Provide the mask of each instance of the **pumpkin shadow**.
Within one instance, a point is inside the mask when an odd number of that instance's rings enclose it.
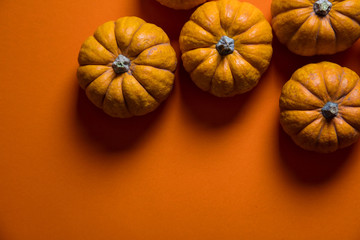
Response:
[[[203,91],[196,86],[180,62],[179,73],[179,80],[178,85],[180,85],[180,92],[182,103],[186,111],[187,115],[191,116],[194,120],[199,122],[207,127],[216,128],[229,124],[235,120],[241,110],[245,107],[247,102],[250,101],[250,96],[255,94],[256,90],[260,88],[261,81],[256,87],[249,92],[231,97],[222,98],[214,96],[209,93]]]
[[[90,141],[95,147],[99,147],[109,153],[129,150],[137,146],[137,145],[148,130],[149,131],[154,124],[156,120],[162,112],[166,101],[160,104],[160,106],[154,111],[143,116],[137,116],[125,119],[115,118],[109,116],[90,102],[87,97],[84,90],[77,86],[78,90],[76,112],[77,124],[79,128],[83,130],[86,138],[92,140]]]
[[[154,0],[141,0],[140,9],[141,15],[147,22],[155,24],[163,29],[167,34],[171,40],[178,40],[181,30],[183,26],[189,19],[193,11],[194,10],[175,10],[164,6]]]
[[[288,50],[286,46],[280,43],[274,32],[273,47],[273,56],[272,61],[275,69],[277,73],[277,76],[281,76],[281,84],[283,84],[290,79],[293,73],[298,69],[308,64],[312,63],[316,63],[324,61],[327,61],[339,64],[341,66],[348,65],[350,52],[354,50],[353,47],[345,51],[332,55],[325,55],[313,56],[309,57],[297,55]]]
[[[343,149],[338,150],[332,153],[323,154],[304,150],[295,144],[291,137],[284,132],[279,122],[278,124],[278,136],[281,165],[299,182],[306,185],[318,185],[326,183],[335,177],[345,165],[353,151],[354,145]]]

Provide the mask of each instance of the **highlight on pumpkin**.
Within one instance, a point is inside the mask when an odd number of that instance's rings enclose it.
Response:
[[[170,40],[166,34],[162,29],[139,18],[135,17],[124,17],[114,21],[110,21],[98,27],[93,36],[90,36],[82,45],[78,57],[79,67],[77,73],[80,86],[84,89],[89,100],[106,113],[114,117],[124,118],[143,115],[155,110],[159,105],[163,101],[168,97],[172,89],[174,81],[174,74],[177,64],[176,53],[170,44]]]
[[[282,44],[285,44],[290,51],[296,54],[304,56],[323,55],[329,55],[346,50],[352,46],[360,37],[360,19],[359,15],[360,9],[360,1],[356,0],[345,0],[341,1],[327,0],[319,0],[315,1],[305,0],[290,1],[276,0],[272,0],[271,8],[272,18],[272,26],[277,37]]]
[[[360,80],[358,75],[351,70],[329,62],[322,62],[307,65],[297,70],[283,87],[280,99],[280,122],[285,132],[290,135],[296,144],[307,150],[325,153],[333,152],[341,148],[347,147],[356,142],[360,135]]]
[[[237,0],[222,0],[220,1],[212,1],[205,3],[196,9],[187,23],[183,26],[179,40],[183,63],[185,69],[190,75],[192,80],[199,88],[216,96],[221,97],[229,97],[249,91],[256,86],[259,80],[268,67],[273,53],[272,45],[272,30],[270,25],[265,18],[261,11],[251,4],[246,2],[241,2]]]

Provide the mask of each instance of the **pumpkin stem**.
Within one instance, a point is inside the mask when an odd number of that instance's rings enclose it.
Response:
[[[319,16],[323,17],[327,15],[330,11],[332,7],[332,3],[327,0],[319,0],[315,2],[313,6],[314,12]]]
[[[129,59],[123,55],[120,54],[115,60],[112,64],[112,67],[116,74],[121,74],[126,72],[129,71],[130,66],[130,62],[131,63]]]
[[[331,102],[327,102],[321,110],[322,114],[327,120],[331,120],[333,118],[337,116],[338,112],[338,104],[336,103]]]
[[[216,45],[216,48],[219,53],[221,56],[225,56],[234,52],[235,45],[234,44],[234,40],[232,38],[225,36],[223,36]]]

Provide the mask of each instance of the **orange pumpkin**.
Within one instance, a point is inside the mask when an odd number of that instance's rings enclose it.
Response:
[[[160,3],[165,6],[175,9],[189,9],[199,5],[207,1],[208,0],[156,0]]]
[[[183,64],[186,71],[189,72],[194,83],[201,89],[219,97],[229,97],[249,91],[256,86],[261,76],[268,67],[272,56],[272,32],[270,24],[268,23],[259,9],[247,2],[240,2],[236,0],[223,0],[219,1],[208,2],[199,7],[192,15],[190,19],[184,26],[180,35],[180,46],[182,53]]]
[[[283,127],[284,131],[290,135],[297,145],[305,149],[318,152],[332,152],[340,148],[346,147],[354,143],[359,138],[360,124],[360,85],[359,76],[351,70],[329,62],[323,62],[316,64],[309,64],[297,70],[283,87],[280,99],[280,122]]]
[[[173,72],[176,68],[177,62],[176,54],[170,43],[169,39],[165,32],[160,28],[152,24],[148,23],[137,17],[125,17],[117,20],[108,22],[98,27],[93,36],[90,36],[82,45],[78,57],[79,67],[77,73],[80,86],[85,90],[88,97],[97,107],[101,108],[108,114],[114,117],[126,118],[136,115],[143,115],[152,111],[157,108],[159,104],[167,98],[173,86],[174,80],[174,76]]]
[[[297,54],[305,56],[322,55],[333,54],[347,49],[352,46],[355,41],[360,37],[360,0],[273,0],[271,6],[272,18],[272,25],[275,33],[281,43],[286,44],[289,50]]]

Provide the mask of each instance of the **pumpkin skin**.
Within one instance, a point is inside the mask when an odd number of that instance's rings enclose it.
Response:
[[[186,9],[190,9],[199,5],[207,1],[208,0],[156,0],[161,4],[170,8],[176,9],[180,9],[184,10]]]
[[[162,29],[139,18],[135,17],[125,17],[117,20],[108,22],[98,27],[93,36],[91,36],[82,44],[78,58],[79,66],[77,73],[80,86],[84,89],[89,100],[106,113],[113,117],[126,118],[133,116],[138,116],[146,114],[156,109],[162,101],[167,98],[172,89],[174,81],[174,73],[177,63],[176,53],[170,44],[170,40],[166,34]]]
[[[218,97],[229,97],[249,91],[256,86],[261,76],[268,67],[272,56],[272,30],[270,25],[264,17],[261,11],[251,4],[246,2],[240,2],[236,0],[221,0],[208,2],[199,7],[192,15],[190,19],[182,29],[179,42],[182,53],[182,59],[185,70],[189,73],[194,83],[201,89]]]
[[[281,43],[286,45],[291,52],[304,56],[323,55],[327,55],[336,53],[347,49],[352,46],[355,41],[360,37],[360,0],[355,0],[273,0],[271,6],[272,18],[272,26],[277,37]]]
[[[320,63],[307,65],[297,70],[283,87],[280,99],[280,122],[285,132],[290,135],[297,145],[307,150],[325,153],[329,153],[348,146],[357,141],[359,137],[360,125],[360,84],[359,77],[356,73],[349,69],[330,62],[322,62]]]

